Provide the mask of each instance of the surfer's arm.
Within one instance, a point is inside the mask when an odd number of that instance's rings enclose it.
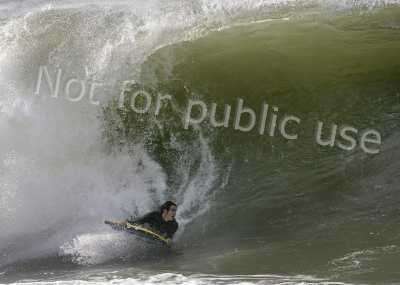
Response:
[[[170,221],[169,227],[168,225],[167,232],[165,234],[167,238],[172,240],[172,239],[174,235],[178,229],[179,226],[177,222],[175,221],[171,222]]]

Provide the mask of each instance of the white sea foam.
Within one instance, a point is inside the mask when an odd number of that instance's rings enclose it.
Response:
[[[152,275],[140,274],[135,278],[102,280],[97,278],[93,281],[89,280],[87,281],[81,280],[59,281],[55,283],[64,285],[82,284],[86,285],[103,284],[115,284],[122,285],[129,284],[134,285],[138,284],[143,285],[164,284],[169,285],[192,285],[225,284],[250,285],[254,284],[271,285],[285,284],[286,285],[310,285],[314,284],[327,285],[345,285],[345,283],[339,282],[330,282],[325,280],[303,275],[293,276],[269,275],[188,275],[169,273],[163,273]],[[48,284],[56,284],[53,282],[28,282],[24,283],[13,283],[16,284],[33,284],[37,285]]]

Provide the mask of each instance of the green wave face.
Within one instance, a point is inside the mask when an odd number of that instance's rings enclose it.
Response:
[[[214,183],[211,209],[184,233],[183,240],[194,242],[197,247],[187,258],[202,256],[201,261],[191,261],[189,267],[224,273],[255,273],[259,272],[308,273],[355,281],[394,280],[398,275],[395,265],[400,261],[397,246],[382,250],[399,243],[400,230],[396,213],[400,196],[397,191],[399,180],[394,171],[399,167],[399,151],[395,147],[399,131],[400,91],[400,10],[394,6],[378,10],[349,12],[340,14],[308,13],[304,15],[289,15],[289,19],[281,19],[237,26],[213,32],[203,38],[162,48],[150,57],[142,67],[141,85],[131,88],[146,89],[154,99],[158,94],[170,94],[173,98],[161,110],[159,116],[138,114],[129,109],[128,102],[118,116],[122,122],[117,129],[111,122],[107,129],[116,130],[124,145],[140,140],[167,171],[171,188],[180,188],[184,179],[176,169],[189,159],[195,168],[201,165],[201,138],[206,139],[219,166],[214,170],[218,182]],[[207,118],[198,126],[185,129],[183,121],[189,100],[202,100],[210,111],[213,102],[217,104],[217,119],[222,121],[224,104],[232,107],[228,126],[215,128]],[[347,125],[357,130],[351,134],[357,144],[349,151],[337,147],[338,142],[348,146],[351,142],[338,135],[335,146],[321,146],[315,139],[317,121],[323,122],[324,139],[328,136],[331,126],[336,123],[338,130]],[[256,115],[256,124],[252,130],[245,132],[234,129],[234,119],[239,98],[243,100],[244,107],[252,108]],[[278,125],[287,114],[300,118],[301,123],[288,125],[287,132],[299,135],[297,140],[287,140],[277,128],[273,137],[267,133],[273,112]],[[361,147],[361,135],[372,128],[383,136],[378,155],[367,154]],[[264,135],[259,133],[264,102],[270,107]],[[113,116],[117,113],[110,105],[105,114]],[[115,132],[106,135],[114,147]],[[244,115],[242,125],[250,119]],[[199,116],[198,109],[192,116]],[[352,255],[356,248],[360,253]],[[181,213],[182,218],[190,213]]]

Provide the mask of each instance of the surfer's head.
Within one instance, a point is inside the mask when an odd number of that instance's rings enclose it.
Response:
[[[161,210],[162,218],[166,221],[173,221],[175,218],[177,210],[177,204],[171,201],[167,201],[161,206]]]

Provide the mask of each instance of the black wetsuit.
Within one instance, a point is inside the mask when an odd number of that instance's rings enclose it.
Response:
[[[155,212],[148,213],[148,214],[141,218],[133,222],[143,224],[148,224],[155,230],[169,238],[172,238],[178,228],[178,224],[175,220],[171,221],[164,221],[160,212],[155,211]]]

